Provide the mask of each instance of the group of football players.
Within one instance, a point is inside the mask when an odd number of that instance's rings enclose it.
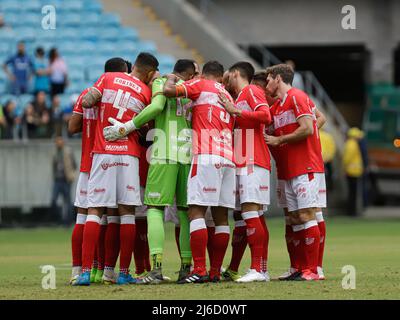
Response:
[[[112,58],[105,63],[105,72],[92,87],[84,90],[77,100],[69,126],[70,133],[82,132],[82,159],[76,194],[77,219],[72,235],[72,285],[88,285],[92,282],[111,284],[152,284],[170,281],[162,272],[165,233],[164,224],[167,220],[175,222],[175,237],[181,260],[177,284],[218,282],[222,279],[240,282],[269,281],[270,277],[267,269],[269,234],[264,214],[270,202],[271,153],[275,161],[278,180],[277,191],[278,205],[284,209],[286,225],[286,240],[290,261],[290,268],[279,280],[324,280],[322,263],[326,233],[322,210],[326,205],[325,179],[318,130],[325,122],[325,118],[305,92],[291,86],[295,71],[287,64],[279,64],[256,73],[250,62],[238,62],[226,69],[217,61],[209,61],[200,68],[195,61],[188,59],[177,60],[172,73],[163,76],[158,73],[158,60],[150,53],[139,53],[133,65],[120,58]],[[230,240],[229,213],[235,221],[231,244],[232,249],[231,260],[226,270],[222,266]],[[239,274],[239,265],[248,244],[251,252],[251,265],[244,275]],[[135,263],[135,275],[129,272],[133,254]],[[119,256],[119,274],[114,271]],[[209,256],[209,269],[206,262],[207,251]]]

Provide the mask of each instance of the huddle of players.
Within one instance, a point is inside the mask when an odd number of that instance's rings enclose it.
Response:
[[[206,62],[199,76],[197,64],[190,60],[178,60],[172,74],[162,77],[157,74],[158,62],[150,53],[140,53],[130,74],[124,61],[118,58],[111,59],[119,68],[107,69],[93,87],[82,92],[75,106],[76,118],[82,122],[82,163],[86,157],[88,165],[84,167],[78,182],[76,202],[78,208],[77,223],[72,234],[73,270],[72,285],[89,285],[93,261],[105,260],[96,266],[99,273],[92,280],[107,283],[159,283],[166,280],[162,273],[162,260],[164,240],[164,211],[175,205],[180,226],[179,247],[182,262],[177,283],[219,282],[221,275],[222,264],[229,242],[228,208],[234,210],[235,228],[233,234],[231,263],[223,273],[223,278],[240,282],[269,281],[267,262],[269,236],[263,213],[269,203],[270,177],[270,150],[277,164],[278,178],[278,203],[286,212],[286,240],[291,263],[288,273],[282,276],[281,280],[323,280],[322,261],[325,234],[322,213],[317,208],[325,207],[324,171],[317,125],[323,125],[323,117],[305,93],[291,86],[293,71],[288,65],[276,65],[256,74],[252,65],[246,62],[237,62],[224,74],[224,67],[216,61]],[[141,206],[140,184],[145,185],[144,202],[147,207],[147,219],[142,220],[141,230],[135,226],[135,207]],[[145,132],[142,128],[150,123],[155,127],[153,144],[150,153],[139,143]],[[245,275],[239,277],[238,268],[247,244],[251,252],[251,267]],[[135,253],[136,273],[144,273],[133,278],[128,271],[133,251]],[[120,260],[120,274],[115,278],[114,268],[119,254]],[[150,271],[146,239],[147,232],[152,264]],[[207,273],[206,249],[209,253],[210,269]]]

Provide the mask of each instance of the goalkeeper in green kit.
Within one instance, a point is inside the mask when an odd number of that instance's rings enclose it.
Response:
[[[175,98],[166,98],[163,94],[163,89],[166,78],[157,78],[152,84],[152,102],[129,122],[122,123],[112,118],[107,119],[114,125],[104,128],[104,137],[110,141],[117,140],[140,128],[150,121],[155,120],[154,139],[151,152],[150,163],[145,191],[144,203],[148,206],[147,216],[148,226],[148,239],[152,264],[152,270],[142,279],[140,283],[161,283],[164,279],[162,273],[162,264],[164,241],[164,210],[166,206],[172,206],[176,202],[178,216],[180,224],[180,232],[179,239],[181,258],[181,267],[178,280],[185,277],[190,271],[192,256],[191,257],[189,222],[187,211],[187,181],[190,169],[191,157],[191,128],[190,124],[191,108],[191,101],[187,99]],[[192,79],[198,71],[194,61],[186,59],[176,61],[173,72],[182,82]]]

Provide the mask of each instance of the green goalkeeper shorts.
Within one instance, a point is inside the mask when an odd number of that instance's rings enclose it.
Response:
[[[150,164],[146,184],[144,202],[146,205],[157,206],[172,206],[176,200],[176,206],[187,207],[187,184],[190,168],[190,164],[172,163],[165,164]]]

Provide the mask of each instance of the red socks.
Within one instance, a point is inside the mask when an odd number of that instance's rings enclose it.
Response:
[[[120,216],[108,216],[107,219],[108,224],[105,236],[105,267],[107,268],[114,269],[118,258],[120,247]]]
[[[230,261],[229,269],[233,271],[237,272],[242,258],[246,248],[247,244],[246,228],[246,224],[243,219],[238,221],[235,221],[235,227],[233,231],[232,242],[231,241],[232,250],[231,263]]]
[[[316,220],[311,220],[304,224],[300,225],[296,225],[292,226],[294,233],[294,244],[296,252],[296,258],[302,272],[308,270],[314,273],[317,273],[317,269],[319,254],[319,247],[320,235],[318,225]]]
[[[135,215],[124,215],[120,217],[120,272],[127,274],[129,273],[129,268],[131,261],[134,247],[136,226],[135,223]]]
[[[148,249],[147,234],[147,219],[136,219],[136,233],[134,251],[134,257],[136,270],[136,274],[142,274],[146,269],[146,260],[149,260],[149,256],[146,257],[146,245]]]
[[[247,228],[246,232],[247,234],[247,239],[251,252],[251,266],[250,268],[255,270],[258,272],[262,272],[262,262],[264,243],[264,231],[262,226],[258,215],[258,211],[250,211],[246,212],[242,212],[242,216],[245,221]]]
[[[262,211],[259,211],[260,214],[260,212],[263,214],[259,215],[259,218],[264,231],[263,253],[262,260],[262,270],[263,272],[267,272],[268,268],[267,267],[268,256],[269,236],[269,231],[265,220],[264,215]]]
[[[83,237],[84,227],[86,220],[87,215],[78,213],[76,219],[76,223],[73,230],[71,238],[72,254],[72,266],[82,266],[82,247]]]
[[[82,272],[90,272],[94,258],[96,245],[99,237],[100,229],[100,218],[95,215],[88,215],[87,218],[83,234],[82,255]]]
[[[207,229],[204,218],[200,218],[190,221],[190,243],[194,264],[194,268],[193,272],[202,275],[206,275],[206,251],[208,236]]]
[[[212,246],[213,257],[210,269],[210,278],[212,281],[214,277],[220,278],[220,272],[224,257],[229,243],[230,229],[229,225],[223,225],[221,226],[216,226],[214,235],[212,239],[211,248]]]
[[[290,218],[289,217],[285,217],[286,222],[285,229],[285,236],[287,248],[288,254],[289,252],[290,264],[290,268],[292,269],[296,269],[296,270],[300,269],[296,255],[296,248],[294,239],[295,237],[293,229],[289,222]]]
[[[319,250],[318,267],[321,267],[322,269],[323,263],[324,249],[325,245],[326,231],[326,225],[324,220],[322,211],[316,213],[316,219],[318,223],[318,227],[320,232],[320,243]]]
[[[98,242],[96,250],[97,250],[97,268],[100,270],[104,270],[105,254],[105,236],[107,228],[107,216],[103,215],[100,222],[100,229]]]
[[[213,240],[215,233],[215,226],[213,222],[207,221],[206,222],[208,238],[207,245],[207,250],[209,258],[209,262],[211,266],[213,263],[214,254],[213,249],[213,244],[214,240]]]

